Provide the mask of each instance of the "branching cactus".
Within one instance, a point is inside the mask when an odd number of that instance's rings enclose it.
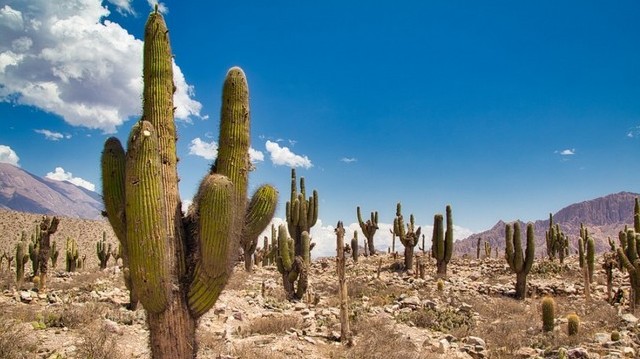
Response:
[[[394,231],[397,236],[404,247],[404,270],[411,270],[413,267],[414,249],[419,240],[421,232],[421,227],[415,228],[415,223],[413,214],[410,215],[410,222],[405,226],[404,220],[401,211],[401,203],[397,203],[396,216],[394,220]]]
[[[559,223],[554,225],[553,220],[552,214],[550,212],[549,217],[549,230],[545,232],[546,245],[547,249],[547,255],[552,262],[557,256],[562,264],[565,257],[568,253],[568,238],[560,229]]]
[[[629,274],[629,279],[631,290],[630,297],[630,304],[633,310],[640,304],[640,259],[638,258],[638,254],[636,244],[637,239],[632,229],[630,229],[626,235],[626,243],[627,245],[626,250],[622,247],[617,247],[617,254],[620,265],[626,269]]]
[[[286,219],[289,232],[295,244],[295,256],[302,256],[304,249],[302,246],[302,232],[311,233],[311,229],[316,223],[318,216],[318,194],[316,190],[313,190],[313,195],[307,199],[306,195],[305,182],[304,177],[300,177],[300,193],[297,192],[296,175],[295,168],[291,169],[291,187],[290,200],[286,204]]]
[[[580,236],[578,239],[578,244],[579,264],[581,269],[584,269],[586,265],[587,275],[587,280],[592,283],[593,279],[593,275],[595,266],[595,243],[593,238],[589,234],[588,229],[581,224],[580,231]]]
[[[443,224],[443,218],[441,214],[436,214],[434,217],[434,224],[432,240],[432,257],[436,259],[437,265],[437,276],[446,276],[447,265],[452,256],[453,250],[453,226],[451,208],[448,204],[446,207],[446,231],[444,231]]]
[[[75,272],[77,268],[77,265],[79,258],[78,246],[76,240],[71,238],[67,238],[66,243],[66,255],[65,259],[66,265],[66,272]]]
[[[28,248],[28,243],[22,240],[17,243],[16,248],[16,252],[15,256],[16,262],[16,278],[17,288],[20,289],[24,280],[24,266],[29,259]]]
[[[152,358],[194,358],[197,352],[196,327],[198,319],[214,305],[228,280],[242,239],[261,232],[271,219],[265,209],[277,204],[277,190],[271,186],[260,186],[247,206],[248,175],[252,167],[249,156],[250,132],[249,91],[244,71],[237,67],[231,68],[226,75],[223,88],[217,159],[202,181],[187,215],[183,218],[178,186],[176,143],[177,137],[174,120],[172,56],[169,41],[169,33],[162,15],[157,10],[150,14],[145,27],[143,63],[143,108],[141,120],[134,125],[128,139],[126,154],[118,138],[108,138],[102,156],[102,185],[107,217],[117,237],[123,246],[123,257],[128,270],[124,273],[146,312]]]
[[[533,264],[535,255],[535,242],[533,224],[528,222],[526,233],[527,244],[525,252],[523,251],[521,237],[520,223],[517,220],[513,225],[513,230],[511,225],[507,223],[505,230],[506,243],[505,256],[511,270],[516,273],[516,278],[515,295],[517,299],[525,299],[527,291],[527,276]]]
[[[376,255],[374,244],[374,236],[378,228],[378,212],[371,212],[370,217],[365,223],[363,220],[361,214],[360,208],[358,205],[357,210],[357,216],[359,225],[366,239],[368,246],[369,251],[369,255]]]
[[[277,267],[283,278],[283,284],[288,300],[299,300],[303,298],[308,286],[308,269],[310,261],[310,238],[307,232],[302,232],[302,243],[303,255],[295,255],[294,241],[287,236],[287,229],[284,225],[280,225],[278,229],[278,255],[276,259]]]
[[[107,263],[111,256],[112,248],[111,244],[106,242],[106,234],[104,231],[102,240],[98,241],[96,244],[96,250],[97,256],[99,260],[99,266],[101,270],[107,268]]]
[[[48,264],[50,256],[51,246],[51,241],[50,237],[56,232],[59,224],[59,219],[56,217],[51,218],[44,216],[40,224],[38,236],[39,240],[39,250],[38,255],[39,275],[40,279],[39,288],[41,290],[45,290],[47,281]]]

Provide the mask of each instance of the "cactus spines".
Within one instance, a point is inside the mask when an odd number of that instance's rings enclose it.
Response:
[[[568,333],[567,331],[568,336],[573,336],[578,334],[579,332],[580,320],[579,316],[575,313],[572,313],[567,316],[567,322],[568,328],[567,326]]]
[[[112,248],[111,244],[106,242],[106,234],[104,231],[102,240],[98,241],[96,244],[96,250],[97,256],[99,260],[99,266],[101,270],[107,268],[107,263],[111,256]]]
[[[446,232],[443,227],[443,218],[441,214],[436,214],[434,217],[434,224],[432,240],[432,257],[436,258],[437,266],[437,275],[442,276],[446,275],[447,265],[451,258],[453,251],[453,225],[451,207],[447,204],[446,211]]]
[[[371,212],[370,217],[365,223],[363,220],[361,214],[360,208],[358,205],[357,210],[357,216],[359,225],[366,239],[368,245],[369,255],[374,255],[376,254],[374,246],[374,235],[378,228],[378,212]]]
[[[351,243],[352,257],[355,263],[356,262],[358,261],[359,250],[358,245],[358,236],[357,231],[354,231],[354,234],[352,240],[351,238]]]
[[[415,222],[413,214],[410,215],[410,221],[406,225],[406,229],[401,209],[401,204],[400,201],[397,205],[396,216],[394,220],[394,231],[397,236],[404,247],[404,270],[411,270],[413,267],[414,248],[418,243],[421,232],[421,227],[415,228]]]
[[[547,332],[551,332],[554,330],[555,310],[555,300],[550,296],[545,296],[542,300],[541,307],[542,305],[542,313],[543,331]]]
[[[526,231],[527,243],[525,251],[523,252],[521,237],[520,222],[516,221],[513,225],[513,230],[511,225],[507,224],[505,228],[506,245],[505,254],[506,260],[513,272],[516,272],[516,299],[525,299],[527,290],[526,278],[533,264],[535,253],[535,242],[533,224],[528,222]]]

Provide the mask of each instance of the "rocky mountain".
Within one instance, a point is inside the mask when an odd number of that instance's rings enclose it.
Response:
[[[561,230],[569,236],[571,254],[576,251],[580,225],[582,223],[587,227],[594,238],[596,243],[596,251],[601,252],[608,250],[608,237],[617,238],[619,232],[626,225],[633,225],[634,200],[639,194],[627,192],[622,192],[570,205],[553,214],[554,223],[560,224]],[[456,242],[455,251],[459,256],[466,253],[476,256],[477,239],[481,237],[481,242],[487,241],[493,248],[493,256],[495,256],[495,249],[498,248],[498,255],[503,256],[505,244],[505,222],[500,220],[490,230],[472,235],[463,240]],[[538,220],[534,222],[536,242],[536,254],[541,255],[546,254],[545,233],[549,226],[549,218],[542,220]],[[524,239],[526,224],[521,223]],[[484,255],[484,248],[481,243],[481,254]]]
[[[34,175],[22,169],[6,163],[0,163],[0,209],[4,209],[41,214],[53,214],[76,218],[99,219],[103,208],[101,197],[96,193],[74,185],[65,181],[56,181]]]

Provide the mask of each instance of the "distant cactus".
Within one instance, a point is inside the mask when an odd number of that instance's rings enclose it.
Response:
[[[28,246],[29,257],[31,261],[33,277],[39,275],[39,262],[40,242],[39,231],[37,227],[31,237],[31,241]]]
[[[107,244],[106,237],[106,232],[103,231],[103,236],[102,240],[98,241],[96,244],[96,250],[97,256],[99,260],[99,266],[101,270],[107,268],[108,261],[111,256],[112,248],[111,243]]]
[[[568,334],[568,336],[573,336],[579,334],[580,319],[578,315],[574,313],[572,313],[567,316]]]
[[[287,236],[287,230],[284,225],[280,225],[278,229],[278,256],[276,260],[277,267],[283,278],[283,284],[288,300],[299,300],[303,298],[308,286],[308,271],[310,251],[309,246],[310,239],[307,232],[302,232],[302,243],[303,255],[295,255],[294,241]]]
[[[339,221],[336,226],[335,232],[337,239],[337,244],[336,248],[337,252],[336,261],[336,269],[338,278],[339,300],[340,313],[341,333],[340,338],[343,343],[350,344],[351,340],[351,335],[348,311],[349,308],[348,303],[348,291],[346,277],[346,260],[344,250],[344,238],[345,232],[342,221]]]
[[[53,241],[51,245],[50,256],[52,268],[54,269],[57,267],[57,263],[59,256],[59,251],[57,247],[57,242],[55,241]]]
[[[396,216],[394,220],[394,232],[398,237],[404,248],[404,270],[411,270],[413,267],[414,248],[418,243],[421,231],[421,227],[415,228],[415,222],[413,214],[411,214],[409,223],[405,226],[404,220],[401,211],[401,203],[397,203]]]
[[[291,184],[290,199],[286,204],[286,218],[289,234],[294,241],[295,251],[295,256],[302,256],[304,250],[302,246],[302,233],[305,232],[310,235],[312,227],[316,224],[318,216],[318,193],[314,189],[312,196],[306,198],[305,177],[300,177],[300,192],[297,191],[296,174],[294,167],[291,172]]]
[[[51,219],[47,216],[43,216],[42,220],[39,227],[38,239],[39,245],[38,257],[39,273],[40,280],[39,287],[40,290],[45,290],[47,285],[48,263],[50,258],[51,246],[50,238],[57,230],[59,224],[59,220],[56,216]]]
[[[16,262],[16,276],[17,288],[20,289],[24,280],[24,266],[29,259],[28,248],[28,243],[22,240],[17,243],[16,248],[16,252],[15,256]]]
[[[589,282],[593,282],[593,276],[595,265],[595,243],[593,238],[589,234],[588,229],[581,223],[580,232],[580,236],[578,240],[579,262],[580,268],[582,268],[586,265],[588,273],[588,278]]]
[[[491,256],[492,248],[489,242],[485,241],[484,244],[485,256],[486,258],[490,258]]]
[[[481,249],[480,248],[480,244],[482,240],[482,238],[480,237],[477,238],[476,249],[476,259],[480,259],[480,253]]]
[[[636,243],[637,239],[633,229],[629,229],[627,233],[624,236],[624,244],[626,244],[626,248],[622,247],[623,246],[617,248],[617,255],[620,266],[626,269],[629,274],[629,280],[631,288],[630,298],[629,302],[632,309],[640,305],[640,260],[638,260],[638,255]]]
[[[74,272],[76,271],[79,258],[78,246],[76,240],[68,237],[66,241],[66,272]]]
[[[515,287],[517,299],[526,299],[527,285],[526,278],[533,264],[535,255],[535,242],[533,224],[528,222],[526,231],[527,243],[526,250],[523,252],[522,246],[520,224],[517,220],[513,225],[513,230],[511,225],[507,223],[505,230],[506,243],[505,254],[506,260],[513,272],[516,272],[516,285]]]
[[[352,240],[351,238],[352,257],[355,263],[356,262],[358,261],[359,248],[358,247],[359,245],[358,240],[358,236],[357,231],[354,231],[354,234]]]
[[[369,255],[375,255],[376,253],[374,245],[374,236],[378,228],[378,212],[371,212],[370,217],[371,218],[364,222],[361,215],[360,207],[358,205],[357,210],[357,217],[359,225],[366,239],[368,246],[369,251]]]
[[[443,218],[441,214],[436,214],[434,217],[434,224],[432,240],[432,257],[436,258],[437,266],[437,275],[442,276],[446,275],[447,265],[451,258],[453,253],[453,226],[451,206],[447,205],[446,208],[446,222],[447,226],[445,232],[443,228]]]
[[[550,212],[549,217],[549,230],[545,234],[546,240],[547,254],[550,260],[554,260],[557,256],[559,259],[561,264],[564,263],[564,259],[567,254],[568,256],[568,249],[569,245],[568,238],[561,230],[559,224],[554,225],[553,220],[552,214]]]
[[[555,301],[552,296],[547,296],[542,299],[542,313],[543,331],[547,332],[551,332],[554,330],[555,308]]]
[[[389,228],[390,233],[392,237],[392,244],[390,250],[389,248],[389,253],[395,253],[395,247],[396,233],[392,227],[390,230]]]

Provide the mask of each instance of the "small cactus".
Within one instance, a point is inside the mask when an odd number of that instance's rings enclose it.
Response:
[[[19,290],[24,280],[24,266],[29,259],[28,248],[28,243],[25,241],[19,241],[16,246],[16,252],[15,256],[16,260],[16,279],[17,287]]]
[[[542,299],[542,313],[543,331],[547,332],[551,332],[554,330],[555,308],[555,300],[551,296],[547,296]]]
[[[66,241],[66,272],[75,272],[78,266],[79,255],[78,250],[78,246],[76,240],[68,237]]]
[[[96,245],[96,250],[97,256],[99,260],[99,266],[101,270],[107,268],[107,263],[111,256],[112,248],[111,243],[107,244],[106,237],[106,232],[103,231],[103,236],[102,240],[98,241]]]
[[[615,330],[611,332],[611,341],[617,342],[618,341],[621,339],[620,332],[616,330]]]
[[[437,281],[436,287],[438,292],[442,292],[444,289],[444,282],[440,277]]]
[[[574,313],[567,315],[567,320],[568,326],[567,328],[569,337],[570,336],[578,335],[580,323],[580,319],[578,315]]]

